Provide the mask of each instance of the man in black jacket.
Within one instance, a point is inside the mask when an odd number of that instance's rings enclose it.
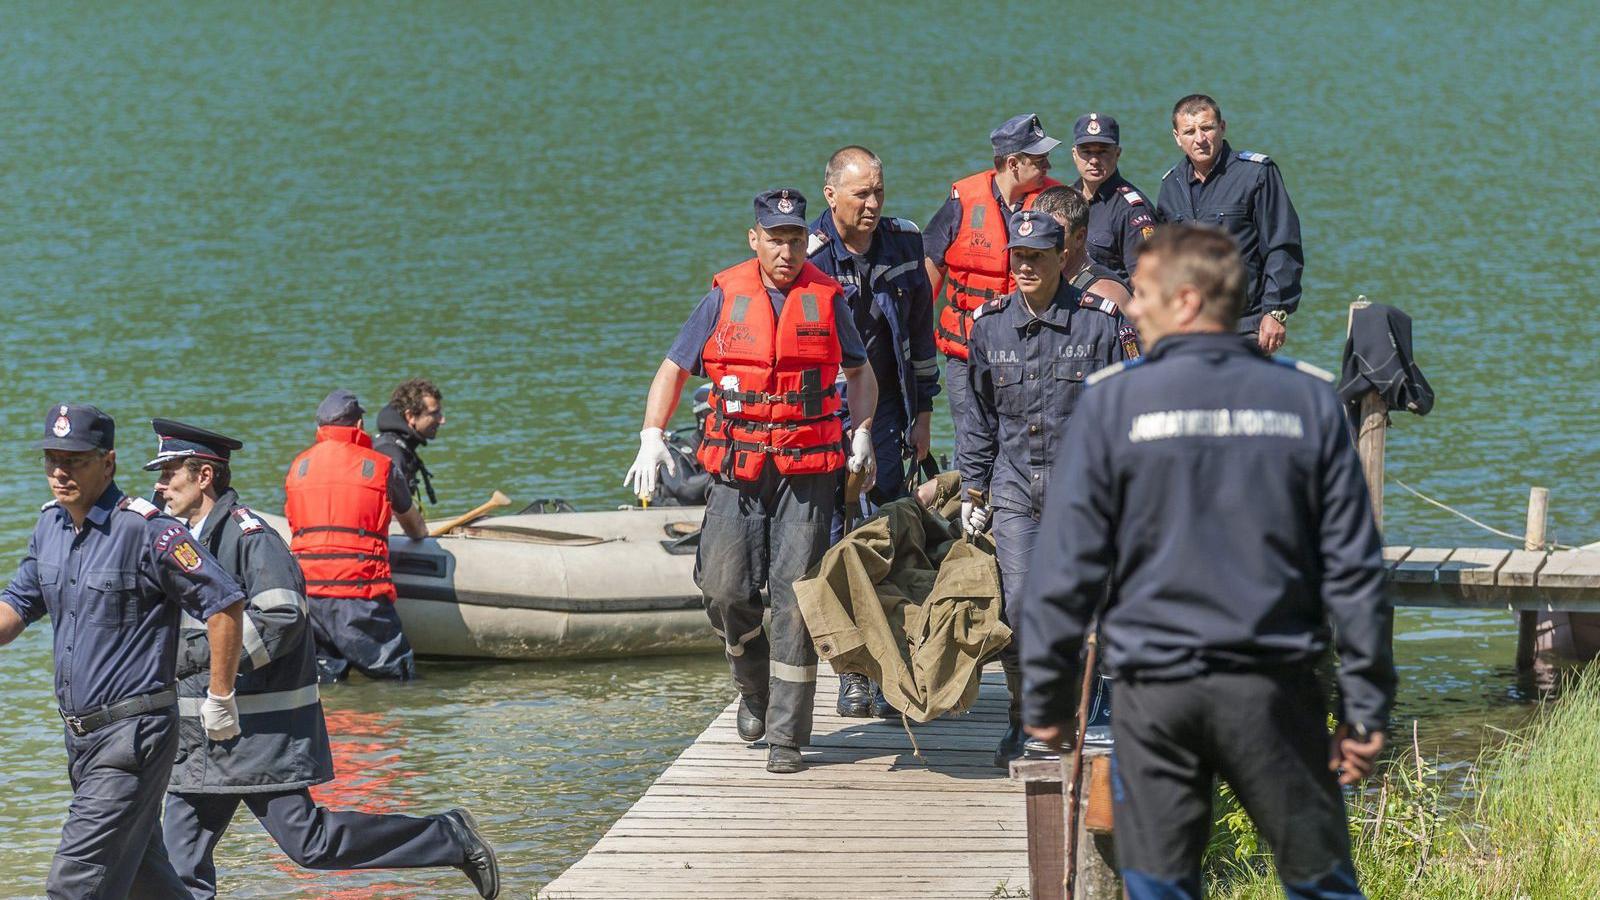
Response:
[[[1380,543],[1362,473],[1330,375],[1300,362],[1274,360],[1235,332],[1245,300],[1246,271],[1233,240],[1216,228],[1178,224],[1159,229],[1141,249],[1128,311],[1148,351],[1145,358],[1098,371],[1066,425],[1022,602],[1024,720],[1033,735],[1060,746],[1074,711],[1080,648],[1110,581],[1111,589],[1100,618],[1107,667],[1118,680],[1115,782],[1118,860],[1129,898],[1201,897],[1200,865],[1212,819],[1212,783],[1218,774],[1228,781],[1270,846],[1289,897],[1359,898],[1340,788],[1369,774],[1382,743],[1395,689]],[[1330,739],[1322,691],[1314,667],[1332,640],[1340,653],[1338,725]]]
[[[428,505],[436,505],[437,501],[431,480],[431,473],[417,453],[418,448],[425,445],[436,436],[445,419],[440,390],[427,379],[415,378],[403,382],[394,389],[390,403],[380,410],[377,417],[378,434],[373,441],[373,448],[389,457],[403,476],[420,510],[425,496]]]
[[[246,804],[285,853],[298,864],[313,869],[452,867],[463,869],[484,898],[497,895],[498,871],[494,853],[465,808],[425,817],[334,811],[316,805],[307,788],[333,779],[333,762],[318,691],[316,655],[308,623],[302,572],[281,536],[240,501],[229,485],[231,452],[243,446],[238,440],[183,423],[157,418],[151,422],[160,439],[158,456],[144,467],[161,473],[156,487],[171,514],[186,522],[198,540],[245,589],[242,652],[235,686],[241,735],[227,742],[207,741],[196,717],[212,659],[207,634],[185,615],[180,636],[178,657],[180,736],[162,824],[170,858],[186,889],[199,900],[216,896],[215,848],[240,804]]]

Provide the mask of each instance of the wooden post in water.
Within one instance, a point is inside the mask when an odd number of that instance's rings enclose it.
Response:
[[[1545,548],[1549,493],[1547,488],[1535,486],[1531,489],[1526,521],[1524,550],[1540,551]],[[1518,615],[1518,632],[1516,650],[1516,666],[1519,672],[1532,670],[1535,654],[1535,642],[1538,614],[1535,610],[1523,610]]]
[[[1381,534],[1383,526],[1383,506],[1386,436],[1388,421],[1387,405],[1377,391],[1371,390],[1361,397],[1359,407],[1359,427],[1357,437],[1357,447],[1370,497],[1376,524]],[[1357,300],[1350,305],[1347,323],[1347,339],[1353,326],[1355,311],[1369,307],[1370,303],[1364,295],[1359,295]]]

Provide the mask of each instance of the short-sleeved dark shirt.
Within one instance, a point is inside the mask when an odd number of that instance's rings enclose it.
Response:
[[[244,598],[240,587],[182,523],[157,511],[147,500],[135,499],[123,504],[124,495],[113,482],[89,511],[81,530],[76,530],[68,511],[53,503],[43,509],[22,562],[0,598],[29,624],[48,614],[53,624],[56,699],[60,708],[70,714],[83,714],[110,703],[170,687],[175,683],[175,660],[181,610],[202,621]]]
[[[720,288],[714,286],[700,301],[681,328],[666,357],[681,368],[695,376],[705,376],[702,354],[705,345],[715,330],[720,317],[723,294]],[[854,368],[865,364],[867,360],[866,349],[854,323],[854,316],[842,291],[834,299],[835,329],[841,345],[843,368]],[[768,288],[775,320],[781,313],[784,302],[783,292]]]

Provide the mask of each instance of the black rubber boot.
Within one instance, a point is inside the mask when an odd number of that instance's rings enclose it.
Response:
[[[786,774],[798,773],[806,768],[803,758],[797,748],[779,745],[774,745],[769,748],[769,753],[766,769],[769,773]]]
[[[760,740],[765,734],[765,702],[758,702],[749,697],[741,696],[736,716],[736,728],[739,736],[748,743]]]
[[[1009,769],[1010,762],[1022,755],[1026,737],[1023,727],[1021,713],[1021,695],[1022,682],[1019,663],[1002,659],[1008,692],[1010,696],[1008,708],[1008,727],[995,752],[993,760],[995,766],[1004,769]]]
[[[839,692],[836,707],[837,715],[844,717],[869,717],[872,698],[867,677],[863,675],[852,673],[840,674]]]

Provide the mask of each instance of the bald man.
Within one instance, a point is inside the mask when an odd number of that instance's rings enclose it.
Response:
[[[882,161],[866,147],[851,145],[836,151],[825,166],[823,194],[829,208],[811,223],[807,249],[809,261],[841,284],[856,327],[863,340],[880,391],[871,429],[877,460],[877,479],[864,496],[865,512],[906,494],[907,467],[928,456],[933,399],[939,392],[939,369],[933,335],[932,290],[922,262],[924,251],[920,230],[911,220],[883,216],[885,186]],[[837,711],[844,716],[894,715],[894,711],[863,675],[842,675]],[[843,532],[843,514],[836,515],[834,538]]]

